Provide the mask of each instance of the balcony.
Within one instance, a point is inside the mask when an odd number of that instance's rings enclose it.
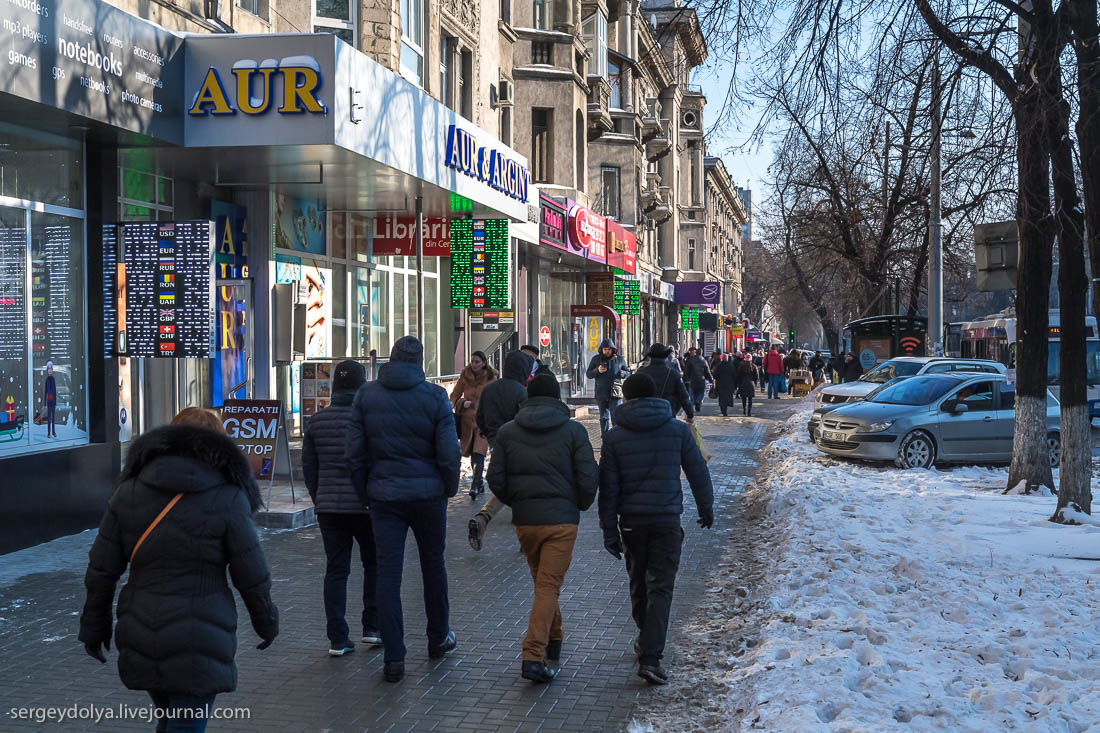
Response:
[[[595,75],[588,75],[587,80],[589,89],[587,98],[588,136],[589,140],[593,140],[614,129],[614,124],[610,114],[610,106],[611,88],[609,82],[601,76]]]
[[[642,136],[643,140],[647,140],[656,136],[661,131],[658,100],[654,98],[650,98],[645,101],[642,112]]]
[[[672,149],[672,138],[670,132],[670,121],[662,118],[659,122],[659,130],[656,135],[648,139],[645,144],[645,152],[647,160],[651,161],[656,161],[668,154]]]
[[[646,196],[643,192],[643,211],[648,219],[657,224],[662,223],[670,218],[672,214],[672,199],[671,188],[668,186],[658,186],[655,193],[650,194],[648,203],[646,203]]]

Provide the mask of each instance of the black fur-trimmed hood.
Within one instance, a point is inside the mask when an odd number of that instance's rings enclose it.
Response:
[[[172,490],[185,491],[202,490],[204,478],[208,483],[217,483],[216,476],[246,492],[253,511],[261,506],[260,493],[247,458],[232,440],[226,435],[202,428],[188,425],[168,425],[153,429],[137,438],[130,446],[120,480],[139,478],[148,482],[150,471],[156,468],[159,479],[172,485]],[[194,470],[186,470],[189,463]]]

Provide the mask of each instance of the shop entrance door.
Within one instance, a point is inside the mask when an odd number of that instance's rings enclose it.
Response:
[[[607,337],[607,321],[601,317],[580,317],[576,319],[577,327],[575,332],[577,336],[577,373],[574,383],[573,397],[593,398],[595,394],[594,380],[588,379],[586,375],[587,368],[592,359],[599,351],[599,346],[603,339]]]

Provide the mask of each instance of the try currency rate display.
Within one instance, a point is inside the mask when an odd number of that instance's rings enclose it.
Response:
[[[681,328],[684,330],[699,330],[699,308],[682,308],[681,313]]]
[[[615,279],[614,284],[614,310],[620,314],[629,315],[640,315],[640,283],[636,280],[629,280]]]
[[[453,219],[450,223],[451,263],[452,268],[451,289],[452,308],[477,310],[510,309],[509,250],[508,219]]]
[[[122,237],[125,272],[126,355],[134,357],[193,358],[212,358],[215,352],[215,262],[212,229],[209,221],[137,223],[124,225]]]

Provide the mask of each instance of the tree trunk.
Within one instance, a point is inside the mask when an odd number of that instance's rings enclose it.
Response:
[[[1046,412],[1049,286],[1052,266],[1051,258],[1049,153],[1043,123],[1042,100],[1037,89],[1029,89],[1016,103],[1018,184],[1017,215],[1019,230],[1019,252],[1017,294],[1017,326],[1016,403],[1013,452],[1008,481],[1009,490],[1023,483],[1029,492],[1044,486],[1053,489],[1054,485],[1046,442]]]
[[[1075,35],[1074,46],[1077,63],[1079,110],[1076,131],[1080,149],[1080,163],[1085,203],[1086,231],[1093,286],[1092,295],[1093,313],[1100,316],[1100,263],[1100,44],[1096,0],[1068,0],[1070,21]]]
[[[1078,512],[1091,513],[1091,429],[1088,413],[1086,377],[1086,305],[1088,288],[1083,241],[1084,217],[1078,196],[1074,166],[1073,143],[1069,136],[1070,105],[1063,97],[1060,64],[1055,64],[1056,73],[1050,77],[1048,94],[1051,102],[1046,108],[1050,118],[1051,166],[1059,247],[1059,288],[1061,309],[1060,342],[1060,421],[1062,448],[1057,506],[1051,521],[1077,523],[1063,514],[1067,506]]]

